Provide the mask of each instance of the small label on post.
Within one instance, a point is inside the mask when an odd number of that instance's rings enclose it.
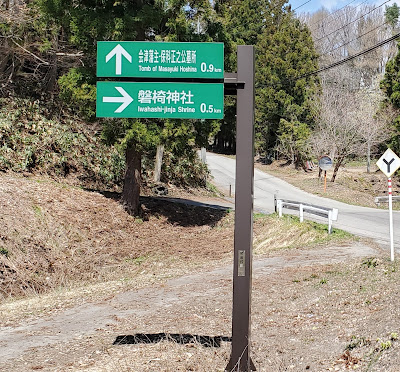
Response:
[[[243,250],[239,250],[238,253],[238,276],[240,277],[244,277],[246,272],[245,265],[245,251]]]

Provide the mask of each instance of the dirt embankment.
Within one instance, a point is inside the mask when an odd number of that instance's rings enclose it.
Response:
[[[120,278],[127,272],[143,270],[140,265],[150,257],[159,256],[161,261],[169,257],[179,260],[202,258],[209,256],[216,258],[221,257],[231,251],[230,227],[222,230],[213,228],[219,224],[225,225],[227,211],[163,202],[157,202],[146,198],[144,202],[151,216],[150,220],[146,222],[128,215],[123,209],[118,200],[118,195],[97,193],[55,183],[49,179],[2,175],[0,179],[0,207],[2,212],[0,216],[0,297],[4,298],[41,293],[60,287],[67,287]],[[218,240],[219,249],[215,251],[215,244]],[[192,249],[200,245],[201,249]]]
[[[2,211],[0,233],[0,299],[45,293],[58,288],[68,288],[129,277],[133,277],[145,269],[152,270],[157,273],[157,265],[168,267],[201,265],[208,261],[215,262],[222,258],[231,257],[233,250],[233,227],[234,213],[227,210],[173,203],[165,199],[158,200],[148,197],[143,198],[148,221],[133,217],[126,213],[119,202],[119,195],[115,193],[103,194],[53,182],[49,179],[33,177],[27,178],[8,174],[0,176],[0,207]],[[255,218],[255,253],[262,254],[274,249],[312,242],[339,238],[348,239],[347,235],[337,231],[329,237],[326,230],[313,224],[295,224],[289,220],[263,216]],[[212,205],[217,200],[208,200]]]
[[[115,197],[58,184],[46,179],[1,175],[0,180],[0,207],[2,211],[0,234],[0,274],[2,302],[0,306],[0,339],[1,353],[0,369],[26,371],[171,371],[221,372],[225,367],[230,353],[233,228],[233,213],[217,209],[183,205],[144,199],[150,218],[146,221],[128,216]],[[389,263],[386,253],[370,242],[357,241],[335,229],[333,237],[320,225],[257,215],[255,219],[255,250],[252,317],[252,358],[259,371],[342,371],[351,370],[397,372],[399,364],[400,300],[397,285],[400,279],[398,263]],[[112,344],[117,340],[128,340],[124,345]],[[70,295],[74,301],[64,301]]]

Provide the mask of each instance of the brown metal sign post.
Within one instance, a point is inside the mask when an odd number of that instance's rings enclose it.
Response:
[[[238,84],[244,83],[244,89],[237,89],[237,116],[236,145],[236,179],[235,212],[234,255],[233,286],[232,340],[232,350],[230,360],[225,370],[227,371],[248,372],[256,370],[250,356],[250,328],[252,273],[253,214],[254,154],[254,47],[242,45],[237,48],[237,80]]]

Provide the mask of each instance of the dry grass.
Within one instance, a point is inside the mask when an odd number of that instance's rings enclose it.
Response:
[[[102,372],[112,371],[125,372],[134,371],[153,372],[157,371],[174,372],[185,372],[194,371],[198,372],[223,371],[230,354],[230,345],[226,342],[220,349],[206,348],[199,344],[194,343],[185,345],[181,345],[172,341],[163,341],[155,344],[147,344],[110,348],[99,364],[97,360],[93,366],[78,367],[75,371]]]
[[[1,284],[0,293],[3,298],[37,294],[56,289],[91,283],[118,280],[128,272],[132,276],[143,271],[143,266],[173,259],[187,259],[192,246],[211,232],[212,237],[215,224],[224,217],[225,212],[213,210],[204,210],[202,214],[196,213],[195,207],[188,207],[166,203],[147,203],[153,215],[147,223],[128,215],[117,201],[106,197],[98,193],[60,185],[47,180],[2,176],[0,180],[0,206],[2,210],[0,237],[0,280]],[[216,234],[222,249],[216,253],[219,258],[230,251],[229,228]],[[202,249],[195,255],[204,257],[213,253],[214,246],[210,240],[209,244],[202,243]]]
[[[29,318],[55,316],[69,306],[94,302],[104,303],[132,288],[144,288],[150,292],[162,288],[169,292],[168,279],[195,272],[206,273],[214,268],[232,264],[234,214],[213,209],[146,201],[146,205],[151,212],[149,221],[136,220],[124,212],[117,200],[97,193],[53,183],[49,180],[2,175],[0,179],[0,201],[2,224],[0,232],[0,243],[4,253],[0,255],[0,278],[3,297],[0,312],[1,325],[12,326]],[[375,371],[390,371],[391,366],[400,364],[395,353],[398,349],[397,340],[393,340],[390,348],[381,351],[377,337],[388,342],[391,333],[400,332],[397,327],[399,318],[397,299],[386,307],[386,300],[399,298],[395,284],[398,279],[398,268],[379,258],[377,265],[350,261],[345,264],[312,267],[309,263],[259,275],[254,281],[252,356],[259,371],[274,372],[287,370],[302,371],[309,365],[312,371],[346,368],[346,360],[361,368],[367,365],[372,357],[380,356],[373,364],[381,367]],[[114,321],[90,335],[81,335],[73,340],[31,350],[22,357],[3,366],[5,370],[82,371],[195,371],[200,372],[223,371],[229,358],[230,342],[222,342],[221,347],[207,348],[196,342],[185,344],[168,341],[154,343],[112,346],[116,335],[165,332],[169,333],[194,332],[198,335],[230,335],[231,297],[231,275],[218,282],[211,297],[202,295],[212,286],[207,274],[195,290],[184,282],[178,307],[154,308],[151,316],[145,317],[138,312],[126,317],[115,317]],[[334,256],[338,251],[314,242],[353,241],[350,237],[337,231],[329,237],[325,227],[309,222],[301,224],[291,217],[261,216],[256,214],[254,228],[255,253],[294,262],[301,253],[307,258],[314,250],[316,255]],[[369,345],[358,344],[345,356],[346,346],[353,341],[352,336],[369,340]],[[155,305],[150,301],[141,305],[151,310]],[[120,312],[133,304],[117,305]],[[190,298],[184,297],[192,290],[196,294]],[[389,319],[386,325],[378,319]]]
[[[117,281],[126,276],[135,277],[144,271],[158,272],[163,265],[170,269],[179,262],[178,267],[194,262],[203,263],[209,259],[214,261],[231,256],[233,241],[233,213],[207,208],[172,204],[167,202],[155,202],[148,198],[145,202],[152,215],[147,223],[128,215],[117,201],[100,194],[58,184],[47,180],[8,176],[1,176],[0,181],[1,232],[0,277],[1,286],[0,291],[4,301],[7,297],[29,296],[55,290],[59,288],[69,288],[101,282]],[[274,219],[267,222],[261,218],[255,223],[256,243],[256,253],[263,253],[277,247],[286,247],[295,243],[301,245],[327,236],[326,231],[318,231],[308,225],[294,225],[286,220],[278,221]],[[268,236],[274,236],[274,244],[268,240]]]
[[[150,220],[145,222],[128,215],[116,200],[97,193],[59,184],[45,178],[27,178],[10,174],[0,176],[0,206],[2,211],[0,233],[0,294],[1,301],[0,312],[1,324],[12,324],[22,318],[40,314],[44,315],[66,306],[107,296],[117,292],[164,281],[171,277],[188,273],[203,267],[214,267],[232,258],[233,248],[233,228],[234,214],[212,209],[156,202],[146,199],[146,204],[151,212]],[[332,238],[325,229],[309,222],[298,224],[290,217],[279,219],[273,216],[256,216],[254,229],[255,254],[266,254],[276,249],[307,245],[312,241],[327,241]]]
[[[398,350],[400,346],[397,336],[400,330],[398,324],[399,315],[397,289],[396,283],[399,279],[398,263],[394,265],[382,259],[366,259],[348,264],[338,264],[319,267],[287,268],[275,275],[270,275],[267,279],[261,276],[253,282],[252,333],[252,357],[258,371],[268,372],[309,370],[314,371],[345,371],[355,369],[363,371],[395,371],[400,362]],[[229,343],[222,343],[222,348],[206,349],[200,345],[180,345],[173,342],[164,342],[153,345],[130,345],[115,347],[109,350],[100,363],[95,361],[92,371],[108,361],[107,368],[117,361],[123,361],[121,371],[140,371],[223,371],[229,357]],[[203,318],[200,326],[195,326],[200,332],[221,331],[229,334],[229,322],[225,321],[223,327],[212,327],[209,319]],[[165,327],[168,321],[155,318],[153,328]],[[190,319],[177,319],[178,327],[190,326]],[[212,316],[222,319],[229,316],[229,307],[223,317],[208,312]]]
[[[258,371],[267,372],[294,371],[347,371],[352,370],[382,372],[396,372],[400,363],[399,319],[400,299],[397,286],[400,276],[399,264],[379,257],[348,260],[335,264],[311,266],[306,264],[279,268],[274,274],[257,273],[253,282],[252,321],[252,347],[251,354]],[[222,372],[227,364],[230,352],[230,342],[222,342],[221,347],[207,348],[197,342],[179,343],[173,340],[147,343],[133,343],[126,345],[112,345],[116,335],[135,333],[139,330],[151,333],[166,331],[170,332],[191,330],[202,335],[230,335],[231,298],[227,296],[199,297],[193,302],[182,293],[179,307],[174,309],[162,307],[151,312],[146,316],[135,314],[125,318],[119,316],[107,329],[100,329],[93,335],[81,337],[68,343],[56,344],[51,347],[35,349],[30,354],[13,364],[22,371],[36,369],[47,371],[138,372],[181,371],[212,372]],[[289,250],[280,253],[279,258],[285,258],[291,263],[296,256],[307,256],[310,252],[306,250],[296,250],[295,255]],[[220,294],[231,291],[230,282],[217,290]],[[326,253],[332,256],[333,249]]]
[[[331,235],[328,235],[328,228],[327,226],[307,221],[300,223],[298,218],[290,215],[285,215],[281,218],[275,218],[272,224],[271,219],[263,218],[256,222],[259,227],[255,230],[254,237],[253,253],[261,255],[265,255],[278,249],[282,249],[296,247],[303,247],[313,245],[322,242],[326,242],[332,240],[341,240],[348,241],[354,239],[351,235],[341,230],[333,229]]]

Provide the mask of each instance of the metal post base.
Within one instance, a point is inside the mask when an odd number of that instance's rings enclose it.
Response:
[[[233,359],[231,355],[231,358],[226,368],[225,367],[225,372],[251,372],[256,371],[256,369],[253,362],[251,358],[249,358],[246,363],[245,358],[243,358],[238,361],[234,357]]]

